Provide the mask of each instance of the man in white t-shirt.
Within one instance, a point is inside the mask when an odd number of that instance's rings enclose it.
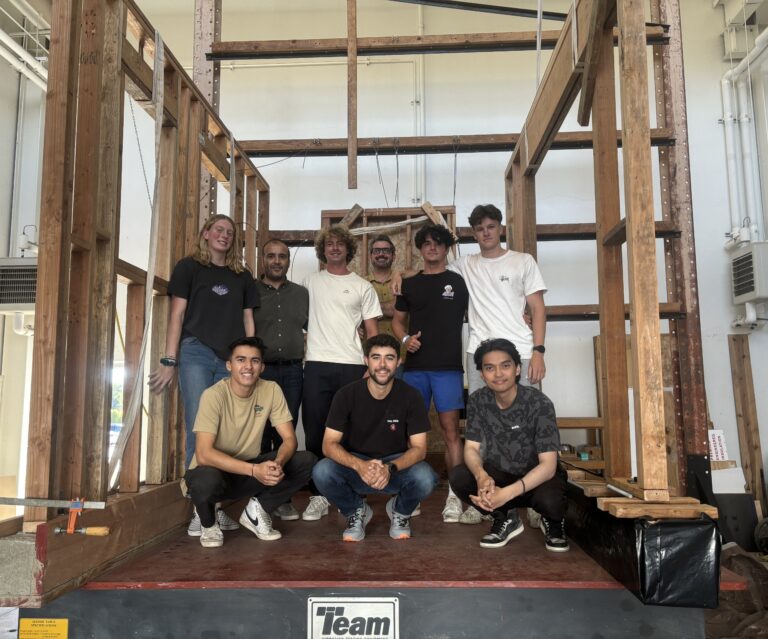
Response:
[[[328,414],[334,395],[339,388],[363,377],[367,369],[364,363],[362,346],[358,328],[362,323],[367,339],[378,334],[377,320],[382,314],[378,296],[371,283],[349,270],[348,265],[356,253],[358,243],[345,226],[335,225],[319,232],[315,244],[317,258],[326,265],[326,269],[307,275],[302,284],[309,292],[309,315],[307,333],[307,345],[302,406],[302,419],[307,450],[322,458],[322,443]],[[328,513],[329,502],[311,484],[310,489],[313,494],[302,516],[303,520],[317,520]]]
[[[468,315],[469,325],[469,339],[467,349],[467,367],[469,394],[485,386],[473,362],[474,352],[483,340],[498,338],[508,339],[515,345],[521,357],[521,384],[538,385],[545,375],[544,348],[546,325],[546,311],[543,297],[546,287],[536,262],[531,255],[508,250],[501,246],[502,216],[499,209],[492,204],[476,206],[468,219],[481,253],[462,257],[449,264],[449,268],[462,275],[468,288],[470,296]],[[530,310],[531,326],[527,325],[524,318],[526,304]]]

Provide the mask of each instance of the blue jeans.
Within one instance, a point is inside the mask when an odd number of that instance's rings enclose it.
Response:
[[[186,448],[185,467],[188,468],[195,451],[195,438],[193,430],[202,392],[222,379],[229,376],[225,361],[220,359],[213,350],[194,337],[185,337],[181,342],[179,357],[179,381],[184,409],[186,433]]]
[[[312,474],[313,480],[320,493],[336,505],[345,517],[349,517],[364,504],[362,495],[374,493],[397,494],[394,511],[400,514],[409,516],[420,502],[431,494],[438,482],[438,477],[429,464],[423,461],[403,470],[396,472],[391,478],[389,483],[382,490],[375,490],[365,483],[356,471],[325,457],[314,466]],[[401,457],[400,453],[381,458],[384,463]],[[371,458],[354,453],[357,457],[366,460]]]
[[[303,384],[303,368],[302,361],[289,364],[266,364],[260,378],[276,382],[280,387],[285,397],[288,408],[292,416],[294,428],[296,430],[302,396]],[[266,453],[278,449],[282,443],[282,439],[270,422],[268,422],[263,435],[261,452]]]

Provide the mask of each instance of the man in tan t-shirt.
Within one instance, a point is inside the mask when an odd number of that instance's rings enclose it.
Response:
[[[290,498],[307,483],[316,460],[315,454],[306,451],[296,452],[297,442],[290,413],[281,389],[275,382],[262,380],[264,345],[258,337],[246,337],[232,343],[230,357],[226,364],[231,376],[207,389],[202,395],[194,427],[196,438],[195,454],[185,477],[185,482],[202,524],[201,546],[216,547],[223,545],[223,535],[216,518],[216,503],[228,499],[251,497],[239,520],[240,524],[251,531],[260,539],[269,541],[279,539],[282,533],[273,529],[269,513]],[[275,427],[283,441],[278,450],[260,455],[261,442],[267,420]]]

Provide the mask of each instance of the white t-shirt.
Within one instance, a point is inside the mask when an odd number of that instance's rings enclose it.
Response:
[[[504,338],[514,342],[522,359],[530,359],[532,354],[533,338],[532,330],[526,325],[523,316],[527,296],[539,291],[546,292],[546,286],[536,263],[531,255],[508,250],[504,255],[494,258],[486,258],[479,254],[464,256],[449,264],[448,268],[463,276],[470,295],[468,312],[469,328],[468,353],[473,353],[484,339]]]
[[[309,275],[304,279],[303,284],[309,291],[309,310],[306,361],[313,361],[349,364],[363,364],[362,344],[357,329],[364,320],[378,318],[382,313],[377,294],[370,283],[356,274],[334,275],[323,270]]]

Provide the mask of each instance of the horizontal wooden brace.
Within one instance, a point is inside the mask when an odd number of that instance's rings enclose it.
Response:
[[[494,152],[503,152],[512,151],[520,138],[520,133],[499,133],[497,134],[485,134],[442,136],[418,136],[367,138],[358,138],[358,155],[395,155]],[[299,139],[271,140],[239,140],[239,146],[249,157],[281,157],[295,154],[301,157],[346,156],[347,150],[347,138]],[[591,149],[593,144],[591,131],[559,132],[555,138],[551,148],[560,150]],[[651,130],[651,144],[658,147],[674,145],[674,138],[670,129],[660,128]],[[617,142],[621,147],[621,133],[617,130]]]
[[[357,39],[357,56],[403,55],[537,50],[536,31],[453,34],[434,35],[361,37]],[[347,38],[329,38],[322,39],[265,40],[249,41],[227,41],[214,43],[206,56],[208,60],[260,59],[331,57],[347,57]],[[663,44],[668,41],[667,28],[662,25],[652,25],[647,27],[648,44]],[[560,34],[560,30],[542,30],[542,49],[554,49]],[[618,43],[618,32],[614,31],[614,41]]]
[[[599,320],[599,313],[600,309],[599,304],[586,304],[582,305],[557,305],[547,306],[546,311],[548,321],[595,321]],[[681,303],[659,303],[659,313],[660,319],[677,319],[685,316],[685,312]],[[625,305],[625,318],[629,320],[629,305]]]
[[[121,259],[117,259],[115,264],[118,281],[125,284],[137,284],[146,285],[146,271]],[[157,294],[166,295],[169,283],[168,281],[158,276],[155,276],[153,289]]]
[[[626,219],[623,218],[617,225],[606,234],[603,243],[606,246],[611,246],[620,245],[626,242]],[[681,232],[671,220],[655,221],[655,237],[664,239],[673,238],[680,238]]]
[[[142,59],[140,53],[125,39],[122,48],[122,68],[126,77],[125,90],[154,120],[154,105],[152,101],[153,69]],[[177,96],[166,90],[164,97],[164,114],[165,122],[169,124],[176,124],[178,116],[178,103]]]
[[[602,417],[557,417],[557,426],[561,429],[602,429],[604,425]]]

